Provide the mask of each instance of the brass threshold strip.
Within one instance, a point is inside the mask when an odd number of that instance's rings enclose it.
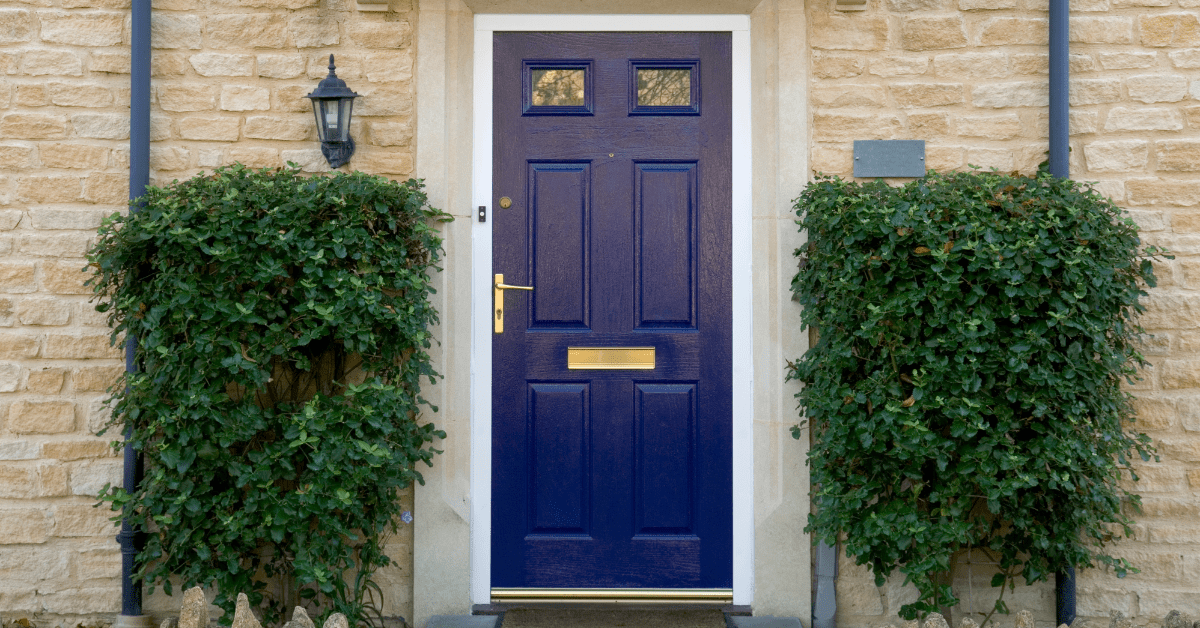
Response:
[[[724,605],[732,604],[732,589],[655,589],[645,588],[611,589],[551,588],[492,588],[491,593],[492,602],[497,604],[532,603],[546,604],[563,603],[568,604],[591,603],[620,604],[701,604]]]

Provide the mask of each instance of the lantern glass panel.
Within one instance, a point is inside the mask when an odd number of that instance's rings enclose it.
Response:
[[[338,119],[337,123],[338,135],[338,140],[344,142],[349,142],[350,121],[353,104],[353,99],[349,98],[337,100],[338,108]]]

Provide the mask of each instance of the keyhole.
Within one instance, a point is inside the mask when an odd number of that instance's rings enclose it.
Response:
[[[498,319],[502,318],[502,314],[503,310],[501,309],[497,309],[496,312],[496,318]]]
[[[614,153],[609,153],[609,158],[614,157]]]

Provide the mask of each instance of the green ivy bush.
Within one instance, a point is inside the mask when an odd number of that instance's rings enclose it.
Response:
[[[842,540],[846,553],[872,569],[878,586],[897,567],[919,591],[921,599],[901,609],[906,620],[958,603],[946,575],[956,552],[985,551],[1000,564],[992,586],[1011,588],[1019,577],[1032,584],[1065,567],[1113,566],[1120,577],[1132,566],[1104,552],[1115,535],[1131,533],[1122,502],[1141,503],[1118,483],[1132,456],[1147,460],[1154,453],[1148,436],[1132,431],[1133,411],[1121,381],[1137,379],[1136,368],[1145,364],[1138,348],[1142,287],[1155,285],[1151,259],[1164,253],[1154,246],[1141,249],[1136,226],[1111,202],[1086,185],[1041,174],[1034,178],[975,171],[929,175],[900,187],[822,176],[809,185],[794,205],[808,238],[792,288],[803,306],[802,321],[820,332],[816,344],[789,368],[789,377],[805,384],[797,397],[812,431],[811,467],[815,506],[806,529],[830,545]],[[995,609],[1005,612],[1002,588]]]
[[[237,593],[245,592],[270,622],[278,621],[286,605],[303,603],[320,613],[342,612],[354,623],[379,618],[379,591],[370,574],[390,562],[382,548],[400,516],[398,492],[421,478],[414,464],[432,464],[431,442],[445,434],[421,419],[420,382],[437,378],[429,360],[430,326],[437,323],[431,279],[442,250],[436,223],[450,217],[429,206],[419,181],[399,183],[361,173],[303,177],[296,167],[256,171],[237,165],[166,186],[148,188],[138,211],[106,220],[89,255],[93,288],[113,328],[113,340],[137,337],[137,371],[114,392],[112,424],[132,428],[132,441],[145,455],[146,477],[134,494],[109,486],[100,498],[130,514],[135,529],[149,534],[137,577],[171,592],[173,583],[217,588],[216,604],[231,614]]]

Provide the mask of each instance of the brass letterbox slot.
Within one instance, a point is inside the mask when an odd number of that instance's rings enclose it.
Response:
[[[655,347],[568,347],[568,369],[573,370],[651,370],[655,368]]]

